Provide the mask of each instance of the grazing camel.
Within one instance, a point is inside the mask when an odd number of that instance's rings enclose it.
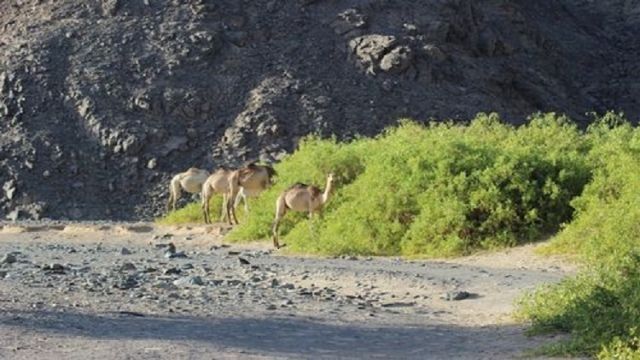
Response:
[[[227,210],[229,187],[229,178],[232,172],[232,170],[222,168],[213,173],[207,178],[202,187],[201,198],[201,206],[205,222],[210,225],[211,221],[209,203],[210,198],[216,193],[220,193],[223,197],[223,201],[221,213],[221,221],[224,221],[226,215],[228,215]]]
[[[208,171],[196,168],[190,168],[186,171],[178,174],[173,177],[170,183],[170,192],[167,204],[167,210],[176,210],[176,204],[181,195],[181,189],[191,194],[200,192],[203,184],[209,175]]]
[[[245,202],[245,210],[248,211],[247,201],[246,197],[256,197],[271,185],[272,179],[276,174],[275,170],[271,167],[266,165],[258,165],[254,163],[249,164],[232,172],[229,178],[229,190],[228,199],[235,199],[235,203],[227,202],[227,216],[231,218],[231,216],[237,225],[238,221],[235,212],[235,207],[239,202],[242,197]]]
[[[333,184],[334,176],[331,172],[327,177],[324,193],[316,186],[298,183],[285,190],[278,198],[276,202],[276,208],[275,219],[272,227],[273,237],[273,243],[276,248],[280,247],[278,239],[278,227],[281,220],[288,210],[303,212],[309,212],[309,219],[312,219],[313,213],[319,212],[327,202],[331,195]]]

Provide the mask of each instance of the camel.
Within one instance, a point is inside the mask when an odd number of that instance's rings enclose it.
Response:
[[[266,165],[258,165],[252,162],[243,167],[232,172],[229,178],[229,193],[226,199],[235,199],[235,203],[227,202],[227,215],[231,221],[231,216],[237,225],[238,221],[235,212],[235,206],[239,204],[240,198],[244,199],[245,203],[245,211],[248,211],[247,197],[256,197],[271,185],[272,179],[276,174],[275,170],[271,167]]]
[[[232,215],[236,225],[238,222],[235,213],[235,208],[239,205],[240,201],[244,201],[245,212],[248,212],[248,206],[247,197],[256,197],[271,184],[271,179],[275,174],[275,170],[269,166],[257,165],[254,163],[249,163],[248,165],[236,170],[221,169],[217,171],[208,178],[202,189],[202,206],[205,222],[210,224],[211,220],[209,212],[209,200],[215,193],[219,193],[223,195],[223,203],[221,217],[222,222],[226,217],[233,226]],[[232,205],[230,199],[235,199]]]
[[[324,193],[316,186],[297,183],[285,190],[278,198],[276,202],[276,208],[275,219],[272,227],[273,237],[273,243],[276,248],[280,248],[278,237],[278,227],[281,220],[288,210],[303,212],[308,212],[310,221],[315,213],[319,213],[330,198],[333,185],[334,176],[331,172],[327,177]]]
[[[178,174],[173,177],[170,183],[170,192],[167,204],[167,210],[176,210],[176,204],[181,195],[181,189],[191,194],[200,192],[203,184],[207,179],[209,175],[208,171],[196,168],[190,168],[184,172]]]
[[[223,197],[223,201],[221,213],[221,221],[225,221],[224,220],[228,210],[227,208],[229,188],[229,179],[232,171],[227,169],[222,168],[213,173],[207,178],[202,187],[201,198],[201,206],[203,213],[205,223],[210,224],[211,222],[209,203],[210,198],[216,193],[220,193]]]

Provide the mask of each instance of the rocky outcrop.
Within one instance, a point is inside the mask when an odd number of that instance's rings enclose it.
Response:
[[[623,110],[633,121],[640,115],[639,49],[634,37],[640,29],[640,9],[634,1],[478,2],[469,0],[413,1],[304,1],[122,0],[52,1],[23,0],[0,3],[0,218],[40,217],[69,218],[147,218],[159,213],[170,174],[192,167],[233,166],[250,159],[274,161],[295,148],[298,139],[310,133],[347,139],[359,135],[372,136],[402,116],[424,121],[432,118],[467,119],[482,111],[498,111],[510,122],[519,123],[534,111],[563,111],[585,124],[587,111]]]

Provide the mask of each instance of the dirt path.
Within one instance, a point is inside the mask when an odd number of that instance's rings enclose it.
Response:
[[[523,327],[510,319],[514,300],[524,291],[543,283],[556,282],[576,270],[556,259],[540,258],[533,255],[533,246],[448,261],[411,261],[387,258],[344,258],[334,259],[287,256],[274,252],[263,243],[229,247],[221,243],[222,228],[216,227],[157,228],[149,224],[101,224],[25,225],[4,225],[0,231],[0,276],[0,359],[120,359],[327,358],[507,359],[519,357],[527,350],[554,339],[547,337],[528,338],[523,335]],[[466,299],[454,301],[445,297],[463,296],[469,294]],[[168,243],[173,243],[177,251],[168,253]]]

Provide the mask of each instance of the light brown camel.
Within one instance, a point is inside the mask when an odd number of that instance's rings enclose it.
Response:
[[[320,212],[329,199],[332,191],[334,177],[331,172],[327,177],[324,193],[316,186],[298,183],[285,190],[278,198],[276,202],[276,208],[275,219],[272,227],[273,237],[273,243],[276,248],[280,248],[278,237],[278,227],[281,220],[288,210],[303,212],[309,212],[309,219],[312,219],[314,213]]]
[[[216,193],[222,194],[223,198],[223,201],[221,213],[221,221],[224,221],[226,215],[228,215],[228,211],[227,207],[229,190],[229,177],[233,171],[231,170],[222,168],[210,175],[206,180],[202,187],[201,198],[201,206],[205,222],[210,225],[211,221],[209,203],[210,198]]]
[[[203,184],[207,179],[209,175],[208,171],[196,168],[189,168],[189,169],[174,176],[170,182],[169,197],[167,204],[167,210],[176,210],[176,204],[181,195],[181,189],[191,194],[200,192]]]
[[[245,202],[245,210],[248,211],[247,196],[252,197],[256,197],[271,185],[272,179],[276,174],[275,170],[271,167],[266,165],[258,165],[254,163],[249,164],[232,172],[229,178],[229,193],[226,199],[235,199],[235,203],[227,202],[227,215],[231,221],[231,216],[237,225],[238,221],[235,212],[235,207],[239,202],[242,197]]]

